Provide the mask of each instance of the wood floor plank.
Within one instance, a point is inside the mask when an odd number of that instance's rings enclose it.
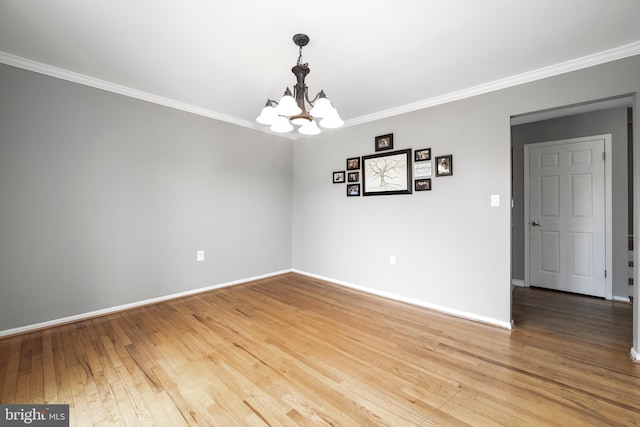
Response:
[[[59,401],[58,388],[56,381],[55,370],[55,357],[52,340],[52,333],[51,329],[43,330],[43,341],[42,339],[43,347],[42,355],[43,353],[42,369],[43,395],[44,399],[42,403],[51,403]]]
[[[302,275],[290,273],[32,333],[0,339],[0,403],[70,403],[71,425],[85,426],[220,425],[323,425],[340,426],[385,425],[483,426],[488,425],[612,425],[627,426],[640,425],[640,364],[632,362],[628,354],[632,338],[632,305],[545,290],[516,288],[512,306],[517,329],[509,331],[373,296]]]

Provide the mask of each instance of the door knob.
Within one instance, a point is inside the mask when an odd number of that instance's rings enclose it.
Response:
[[[535,220],[531,222],[532,227],[533,226],[537,226],[536,227],[542,226],[542,224]]]

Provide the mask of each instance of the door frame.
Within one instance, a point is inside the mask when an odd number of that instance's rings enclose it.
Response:
[[[605,266],[606,273],[605,280],[605,297],[608,301],[613,299],[613,284],[612,233],[612,157],[611,153],[612,139],[612,134],[605,134],[600,135],[534,143],[528,144],[524,144],[524,259],[524,284],[526,288],[530,286],[529,243],[529,229],[528,225],[530,221],[529,212],[529,150],[535,147],[539,147],[583,142],[590,141],[594,139],[603,139],[605,144],[605,169],[604,173],[605,185]]]

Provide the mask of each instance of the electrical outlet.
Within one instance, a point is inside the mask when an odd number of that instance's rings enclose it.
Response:
[[[205,255],[204,250],[198,250],[196,256],[198,262],[203,261],[204,261],[205,257]]]
[[[394,255],[390,255],[389,260],[390,265],[396,265],[396,257]]]
[[[500,205],[500,196],[498,195],[491,195],[491,206],[494,207],[499,207]]]

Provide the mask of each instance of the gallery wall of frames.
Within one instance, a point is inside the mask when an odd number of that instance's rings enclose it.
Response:
[[[394,142],[393,133],[383,135],[376,136],[374,140],[374,154],[370,154],[346,159],[345,169],[332,172],[333,184],[346,184],[346,195],[350,197],[403,194],[411,194],[415,192],[431,191],[433,187],[432,180],[433,176],[438,177],[453,176],[453,158],[451,154],[435,156],[432,161],[432,148],[394,150]]]

